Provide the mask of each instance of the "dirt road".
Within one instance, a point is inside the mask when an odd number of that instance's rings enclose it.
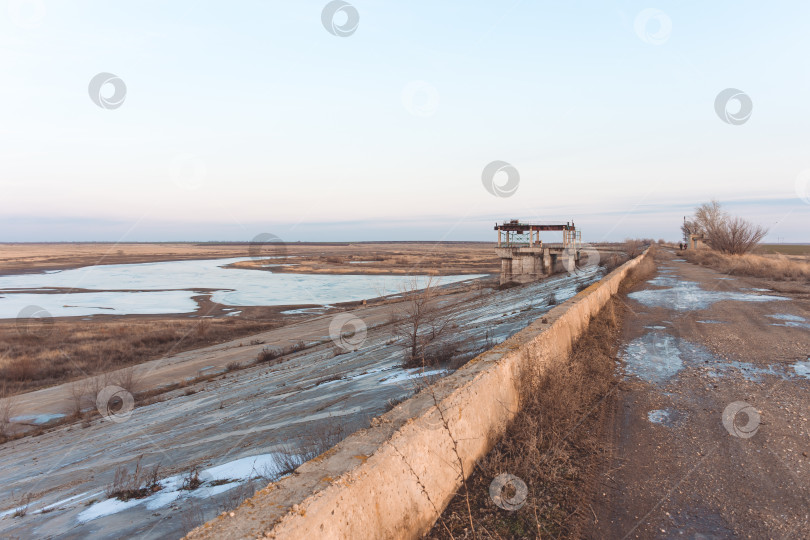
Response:
[[[593,509],[595,518],[589,536],[593,538],[810,538],[810,302],[807,285],[770,283],[754,278],[731,277],[687,263],[671,252],[661,250],[657,255],[658,271],[655,278],[637,287],[627,299],[630,315],[624,326],[623,365],[625,375],[609,428],[611,455],[596,484]]]

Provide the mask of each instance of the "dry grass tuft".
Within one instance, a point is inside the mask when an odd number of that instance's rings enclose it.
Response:
[[[810,263],[794,260],[778,253],[772,256],[765,256],[752,254],[738,255],[730,255],[711,250],[688,250],[683,252],[683,257],[690,262],[715,269],[729,275],[740,275],[757,277],[781,281],[810,280]]]
[[[159,482],[159,463],[149,469],[142,469],[141,464],[142,457],[141,455],[135,465],[135,470],[130,474],[126,467],[120,466],[116,469],[113,482],[107,489],[106,495],[111,498],[116,498],[122,501],[144,498],[163,488]]]

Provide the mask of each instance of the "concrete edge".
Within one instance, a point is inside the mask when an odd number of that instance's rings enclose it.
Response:
[[[187,539],[233,538],[418,538],[430,529],[472,468],[474,462],[484,456],[502,435],[519,407],[519,381],[526,370],[543,369],[549,362],[568,356],[575,341],[587,327],[590,321],[616,292],[627,274],[649,254],[646,250],[641,256],[627,262],[493,349],[482,354],[457,371],[373,420],[370,428],[358,431],[322,455],[302,465],[292,474],[258,491],[232,512],[223,514],[190,532]]]

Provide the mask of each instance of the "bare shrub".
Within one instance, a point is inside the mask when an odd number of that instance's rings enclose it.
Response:
[[[134,367],[128,367],[115,372],[110,378],[112,384],[119,386],[132,394],[136,393],[140,378]]]
[[[190,491],[195,490],[203,484],[203,480],[200,479],[200,471],[199,467],[192,467],[186,474],[183,478],[182,484],[180,489]]]
[[[393,326],[394,335],[398,338],[398,342],[405,350],[405,367],[414,367],[427,365],[425,356],[426,348],[432,343],[437,340],[449,329],[453,319],[451,315],[441,310],[438,300],[438,284],[434,277],[430,275],[424,283],[420,283],[417,277],[412,278],[403,285],[401,292],[403,301],[397,305],[397,319]]]
[[[629,258],[634,258],[642,254],[646,248],[648,244],[646,246],[643,240],[639,239],[626,239],[624,243],[624,249]]]
[[[125,466],[120,466],[116,469],[113,482],[107,489],[106,494],[108,498],[116,498],[123,501],[144,498],[162,489],[162,485],[159,482],[159,463],[150,469],[146,470],[141,467],[141,463],[143,456],[140,456],[135,465],[135,470],[130,474]]]
[[[433,366],[450,361],[454,356],[460,347],[460,343],[456,342],[433,342],[425,346],[422,357],[423,362],[422,363],[423,366]]]
[[[685,242],[689,240],[690,233],[703,235],[704,242],[711,248],[724,253],[741,255],[749,252],[767,235],[767,228],[752,223],[740,217],[729,216],[717,200],[702,204],[695,208],[693,219],[685,220],[681,228]]]
[[[88,387],[87,381],[83,380],[72,382],[69,388],[71,396],[71,413],[75,416],[79,416],[84,409],[85,403],[88,393],[87,387]]]
[[[21,497],[15,505],[13,517],[23,517],[27,514],[29,507],[31,501],[33,497],[31,493],[27,493]]]
[[[629,260],[629,256],[627,254],[619,253],[611,253],[600,258],[600,266],[604,267],[606,273],[609,273]]]
[[[285,354],[282,349],[274,348],[263,348],[259,353],[256,360],[256,363],[278,363],[274,361],[280,358]]]
[[[740,255],[750,252],[767,234],[767,229],[763,227],[753,224],[739,217],[727,217],[707,232],[706,243],[712,248],[725,253]]]
[[[290,473],[306,462],[323,454],[345,438],[346,434],[344,428],[340,424],[332,425],[327,424],[318,428],[313,429],[299,439],[279,446],[277,450],[276,460],[274,464],[265,466],[261,472],[262,476],[268,480],[274,481],[280,477]]]
[[[4,439],[7,435],[11,424],[10,419],[13,417],[16,404],[16,398],[8,391],[6,382],[4,380],[0,385],[0,439]]]

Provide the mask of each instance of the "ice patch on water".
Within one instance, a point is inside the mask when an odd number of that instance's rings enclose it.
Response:
[[[284,314],[323,314],[330,306],[324,306],[320,307],[315,307],[294,309],[282,311],[279,313]]]
[[[9,418],[9,422],[16,423],[39,425],[47,424],[52,421],[64,418],[66,414],[60,414],[56,413],[50,414],[42,413],[44,414],[22,415]]]
[[[421,278],[418,283],[424,283],[425,276],[331,275],[276,273],[248,269],[230,268],[225,266],[250,258],[221,259],[93,266],[67,270],[54,274],[28,274],[0,276],[0,318],[15,318],[23,308],[31,305],[40,306],[53,316],[83,316],[101,313],[116,314],[161,314],[194,312],[198,307],[192,297],[200,294],[201,289],[212,290],[211,301],[230,306],[262,306],[308,304],[320,305],[362,300],[401,290],[402,286],[413,277]],[[441,276],[440,285],[446,285],[485,276],[477,275]],[[33,293],[55,288],[92,290],[97,292],[38,294]]]
[[[789,298],[771,295],[758,295],[754,294],[728,291],[708,291],[700,287],[696,282],[686,281],[679,281],[672,288],[662,289],[650,289],[629,293],[629,297],[648,307],[666,307],[680,311],[689,311],[706,309],[715,302],[726,301],[759,302],[778,301],[790,300]]]

